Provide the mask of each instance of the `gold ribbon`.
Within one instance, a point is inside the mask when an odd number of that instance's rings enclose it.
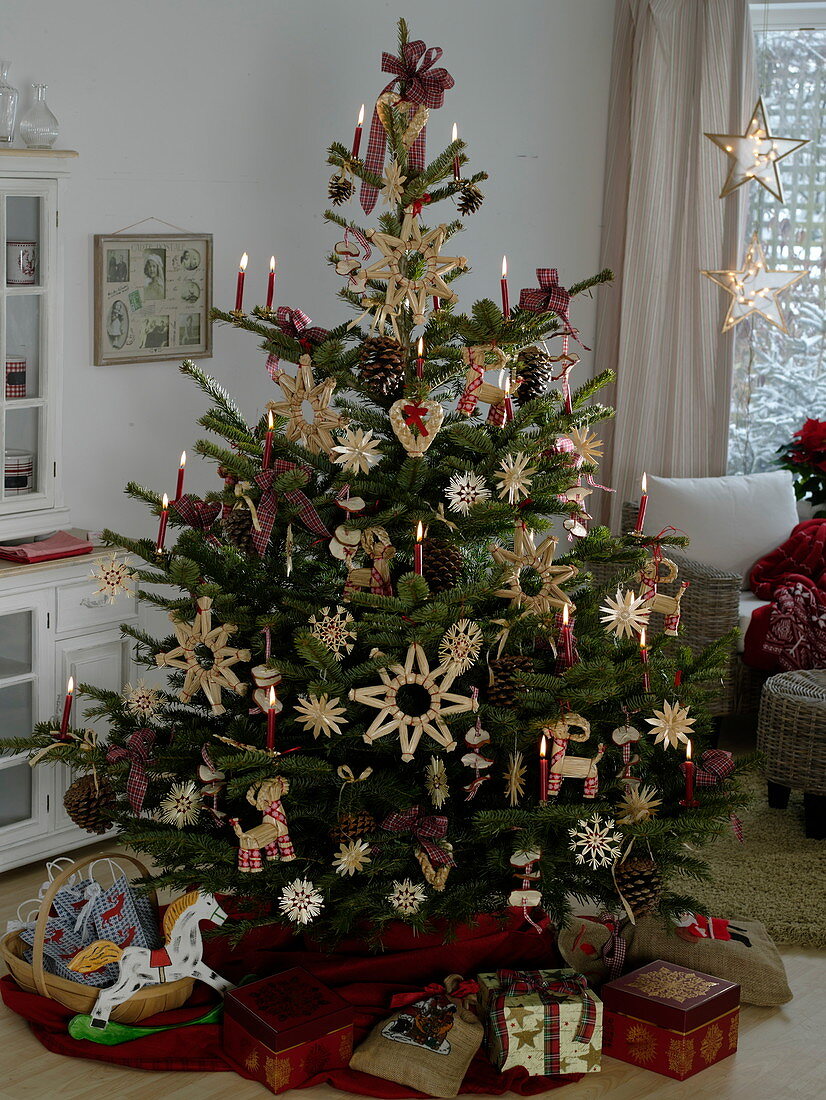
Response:
[[[365,780],[371,775],[373,771],[372,767],[367,767],[356,777],[349,765],[340,765],[337,770],[338,777],[342,779],[345,784],[361,782]]]
[[[77,747],[88,752],[97,748],[97,735],[95,729],[87,728],[84,732],[82,737],[70,731],[63,735],[64,740],[57,740],[61,737],[60,730],[50,730],[50,735],[56,739],[53,743],[41,749],[28,760],[29,765],[33,768],[53,750],[67,745],[71,742],[77,742]]]
[[[255,506],[251,498],[247,494],[251,491],[252,487],[251,483],[244,481],[239,481],[234,488],[234,494],[245,502],[250,511],[254,529],[259,533],[261,529]]]
[[[444,503],[440,503],[437,508],[433,513],[438,521],[442,522],[450,529],[454,531],[458,530],[458,525],[446,517]]]

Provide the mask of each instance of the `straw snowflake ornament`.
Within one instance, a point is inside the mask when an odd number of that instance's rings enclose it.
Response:
[[[600,606],[601,620],[605,627],[606,631],[615,633],[618,638],[629,637],[639,633],[647,625],[650,613],[650,609],[646,605],[646,601],[631,590],[622,591],[618,588],[614,599],[608,597],[605,604]]]
[[[155,716],[159,710],[161,705],[160,692],[150,687],[141,679],[134,687],[130,682],[124,686],[124,699],[127,710],[144,722]]]
[[[507,767],[504,773],[505,791],[510,807],[516,807],[525,793],[525,782],[527,769],[522,751],[516,750],[510,754]]]
[[[500,461],[500,470],[493,475],[500,483],[498,494],[501,498],[507,498],[510,504],[515,504],[522,497],[527,498],[530,493],[533,475],[537,472],[537,468],[529,465],[531,458],[522,451],[515,454],[510,454]]]
[[[468,515],[471,509],[477,504],[490,499],[491,494],[482,475],[469,471],[452,475],[446,490],[449,510],[464,515]]]
[[[480,654],[483,640],[482,630],[477,623],[467,619],[461,619],[451,626],[443,636],[439,646],[439,655],[442,666],[455,668],[457,674],[464,674],[475,664]]]
[[[514,547],[512,551],[502,547],[494,546],[489,549],[495,562],[507,569],[502,586],[494,594],[512,602],[515,606],[537,615],[547,615],[551,608],[573,607],[572,602],[560,586],[576,576],[579,570],[573,565],[554,566],[553,562],[557,543],[555,538],[549,537],[537,548],[534,541],[534,535],[519,525],[514,532]],[[537,582],[527,589],[523,586],[529,577]]]
[[[342,466],[344,470],[356,473],[366,473],[381,460],[383,456],[377,445],[377,439],[373,434],[372,430],[348,429],[344,435],[339,437],[339,442],[332,447],[331,454],[333,462]]]
[[[392,206],[400,204],[406,177],[401,172],[400,164],[394,159],[387,165],[383,178],[383,186],[380,193],[384,204]]]
[[[577,427],[572,429],[569,436],[574,446],[574,450],[583,463],[597,465],[603,457],[603,445],[598,436],[586,427],[582,428]]]
[[[436,809],[440,809],[449,798],[449,789],[446,769],[443,761],[434,755],[425,769],[425,786],[430,796],[432,804]]]
[[[571,840],[570,847],[576,852],[576,863],[581,864],[587,863],[593,870],[613,865],[621,854],[622,835],[614,830],[614,821],[609,818],[603,819],[599,814],[594,814],[590,818],[578,820],[574,828],[568,829]]]
[[[324,905],[323,896],[311,881],[297,878],[282,889],[279,898],[279,908],[286,917],[295,924],[308,925],[319,915]]]
[[[160,803],[159,812],[160,820],[167,824],[171,824],[180,829],[189,824],[194,824],[199,817],[201,806],[200,794],[193,782],[174,784],[169,793]]]
[[[655,735],[655,744],[660,743],[665,747],[677,748],[680,742],[686,743],[693,731],[692,727],[697,719],[687,717],[689,708],[681,706],[679,702],[672,704],[665,700],[662,710],[654,710],[655,717],[646,719],[647,723],[652,727],[648,732]]]
[[[295,706],[298,721],[304,728],[305,732],[311,732],[316,739],[322,734],[329,738],[333,735],[342,735],[342,724],[346,724],[346,708],[340,705],[340,699],[336,697],[331,698],[325,693],[319,696],[311,693],[307,696],[302,696]]]
[[[123,561],[119,561],[113,554],[110,558],[100,559],[96,564],[90,575],[98,583],[97,594],[105,594],[107,604],[113,604],[121,593],[132,594],[135,590],[136,576]]]
[[[310,617],[311,632],[325,645],[331,650],[336,660],[341,661],[345,655],[352,651],[356,635],[353,629],[354,620],[349,611],[341,605],[337,605],[333,614],[328,606],[321,609],[318,616],[314,615]]]
[[[617,807],[618,815],[616,819],[617,824],[638,824],[656,815],[662,804],[662,800],[656,797],[658,793],[654,787],[647,785],[641,787],[635,784],[628,787]]]
[[[426,900],[427,896],[424,887],[419,884],[414,884],[409,878],[399,881],[397,880],[393,882],[391,893],[387,896],[387,900],[393,909],[405,916],[416,914]]]
[[[361,871],[371,862],[370,847],[366,842],[358,840],[343,841],[333,860],[333,865],[340,876],[352,876]]]

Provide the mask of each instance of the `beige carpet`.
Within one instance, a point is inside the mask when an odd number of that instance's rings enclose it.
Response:
[[[731,830],[711,845],[706,855],[714,873],[714,882],[689,887],[712,915],[762,920],[775,942],[818,948],[826,948],[826,840],[810,840],[805,837],[802,794],[793,792],[787,810],[772,810],[767,805],[764,781],[755,778],[748,781],[753,797],[751,805],[740,815],[744,829],[744,844],[739,844]]]

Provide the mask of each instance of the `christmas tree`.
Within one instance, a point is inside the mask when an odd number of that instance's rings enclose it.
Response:
[[[124,842],[152,856],[158,868],[155,885],[236,894],[262,902],[257,920],[308,926],[331,941],[355,931],[377,941],[388,921],[449,929],[482,913],[517,911],[561,920],[573,896],[628,913],[692,908],[673,880],[706,873],[699,848],[727,825],[737,797],[733,776],[686,793],[685,743],[700,752],[712,729],[702,701],[728,644],[694,655],[678,639],[679,595],[661,590],[671,538],[612,533],[588,522],[587,497],[596,491],[601,445],[595,427],[612,413],[594,399],[610,379],[606,373],[571,391],[569,379],[583,345],[571,321],[578,297],[611,278],[607,270],[565,288],[550,268],[511,307],[485,299],[461,313],[454,285],[469,264],[452,242],[481,203],[485,172],[468,173],[465,144],[456,139],[432,161],[425,156],[425,123],[454,81],[401,21],[398,54],[383,57],[390,82],[378,98],[365,160],[355,145],[332,144],[330,198],[337,208],[356,194],[369,214],[380,197],[384,208],[372,229],[329,209],[325,216],[339,239],[328,260],[345,282],[338,294],[357,316],[326,331],[288,306],[244,308],[215,312],[215,319],[260,336],[273,397],[251,425],[222,389],[191,361],[180,366],[209,400],[197,453],[216,464],[221,485],[201,500],[184,494],[166,508],[157,493],[132,482],[126,490],[162,516],[159,542],[105,533],[142,566],[101,569],[101,587],[113,595],[133,578],[144,601],[167,610],[175,633],[161,639],[128,627],[143,665],[169,669],[167,686],[128,685],[121,695],[84,685],[89,715],[108,719],[106,744],[79,726],[60,733],[50,721],[6,748],[69,764],[82,774],[66,798],[77,819],[94,829],[116,822]],[[438,222],[439,204],[460,215]]]

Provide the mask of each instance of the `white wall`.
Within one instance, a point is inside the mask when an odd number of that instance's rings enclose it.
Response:
[[[92,367],[92,238],[151,215],[215,238],[215,304],[231,306],[238,255],[250,251],[247,303],[262,299],[268,257],[275,251],[279,264],[279,303],[299,306],[326,327],[343,319],[334,295],[340,281],[323,260],[337,236],[322,220],[328,176],[324,150],[332,139],[350,142],[357,106],[381,91],[380,52],[395,49],[395,19],[407,15],[413,36],[444,48],[443,63],[457,81],[429,126],[431,151],[447,144],[454,119],[469,144],[473,168],[489,170],[485,204],[460,241],[474,268],[459,287],[465,305],[482,296],[497,297],[501,255],[508,252],[513,301],[521,286],[533,285],[536,266],[557,266],[565,283],[597,271],[614,0],[419,0],[413,5],[375,0],[182,0],[1,0],[0,51],[13,62],[10,76],[28,104],[28,84],[35,79],[49,83],[48,102],[62,124],[58,146],[80,151],[63,216],[66,269],[65,393],[64,416],[66,497],[77,526],[142,534],[155,525],[144,509],[121,495],[128,478],[171,492],[179,453],[199,438],[195,418],[204,406],[198,391],[169,364]],[[213,359],[203,361],[252,417],[273,392],[254,338],[218,328]],[[213,465],[194,461],[186,485],[196,492],[217,485]],[[594,328],[593,304],[584,301],[573,316],[588,344]]]

